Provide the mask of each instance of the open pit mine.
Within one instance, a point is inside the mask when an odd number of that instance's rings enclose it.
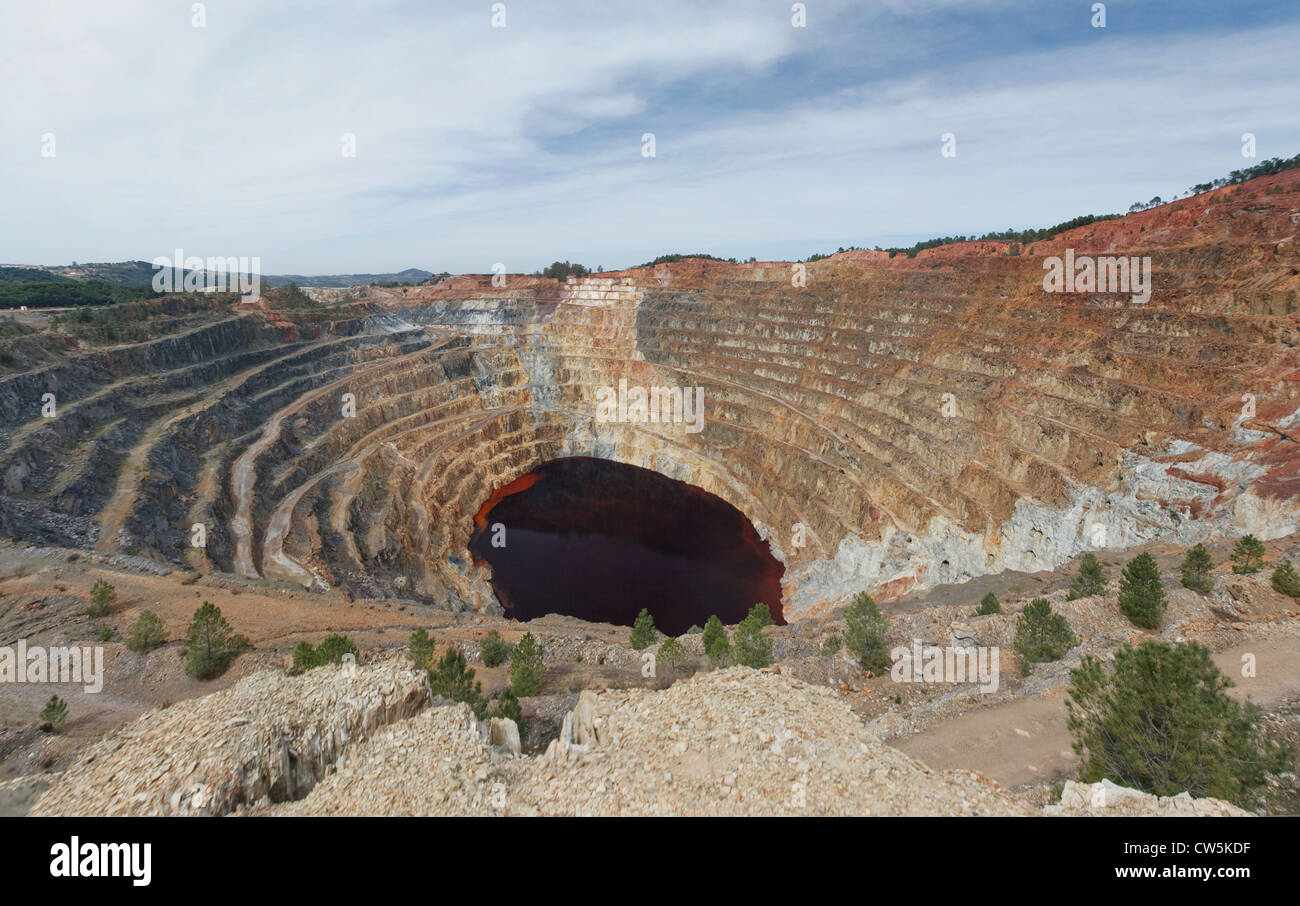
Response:
[[[12,538],[136,553],[180,566],[488,613],[501,611],[487,572],[469,551],[475,516],[496,490],[556,458],[589,457],[639,467],[706,491],[745,515],[782,566],[781,601],[766,601],[790,620],[826,610],[865,588],[885,602],[913,590],[1008,570],[1049,570],[1087,549],[1124,549],[1159,537],[1189,543],[1215,535],[1279,538],[1300,528],[1294,424],[1299,406],[1297,338],[1300,196],[1293,173],[1233,188],[1068,232],[1010,253],[1006,243],[962,243],[906,256],[856,250],[804,265],[775,262],[731,264],[695,259],[559,282],[531,276],[454,276],[414,287],[313,290],[313,304],[278,307],[274,293],[197,317],[178,296],[167,333],[145,342],[65,355],[0,381],[0,533]],[[1070,250],[1079,255],[1151,257],[1151,301],[1135,306],[1127,295],[1044,292],[1044,261]],[[701,430],[675,421],[598,418],[598,397],[620,386],[703,389]],[[49,393],[58,417],[41,417]]]
[[[1111,565],[1131,550],[1226,545],[1248,533],[1283,553],[1300,527],[1300,245],[1300,177],[1294,169],[1028,243],[964,242],[906,254],[853,250],[810,262],[684,260],[564,280],[514,274],[441,276],[417,285],[264,290],[256,301],[191,293],[161,298],[140,342],[87,344],[43,323],[8,336],[0,378],[0,512],[7,628],[70,638],[91,579],[114,580],[123,610],[107,619],[122,631],[146,606],[162,613],[169,644],[145,656],[108,642],[109,676],[135,676],[106,717],[56,758],[38,813],[226,813],[288,804],[325,814],[366,809],[365,757],[393,766],[389,810],[437,813],[728,813],[801,811],[785,778],[769,799],[743,767],[672,769],[696,799],[663,782],[633,802],[582,755],[602,746],[627,781],[638,753],[696,731],[726,749],[781,754],[782,736],[737,742],[742,726],[784,706],[809,717],[790,723],[815,812],[959,812],[967,789],[978,813],[1032,814],[1041,804],[1004,789],[1049,776],[1017,775],[936,774],[877,740],[916,735],[917,757],[943,762],[954,746],[925,748],[926,711],[820,646],[853,596],[867,590],[893,618],[891,641],[974,639],[1006,646],[1001,703],[1019,707],[1043,680],[1012,677],[1010,617],[969,618],[977,596],[1001,576],[1053,573],[1091,550]],[[409,632],[424,625],[458,641],[491,687],[501,678],[476,662],[484,629],[537,634],[557,677],[622,668],[620,683],[544,687],[550,705],[525,707],[531,741],[499,765],[466,707],[427,709],[423,682],[396,663]],[[615,600],[656,562],[685,571],[717,568],[715,587],[742,588],[735,601],[654,585],[648,599],[672,599],[659,624],[675,636],[720,611],[731,626],[756,602],[770,609],[778,665],[747,684],[745,667],[705,673],[660,692],[636,690],[639,656],[625,642],[637,608]],[[178,677],[179,640],[198,601],[216,598],[253,644],[228,677],[205,684]],[[303,638],[313,641],[338,630],[362,641],[364,693],[348,714],[320,685],[338,666],[286,678],[280,661]],[[1173,588],[1168,636],[1266,620],[1275,634],[1294,624],[1294,603],[1245,578],[1237,612],[1218,624],[1213,602]],[[1068,258],[1149,260],[1149,300],[1096,288],[1050,293],[1043,279]],[[1133,634],[1115,608],[1113,589],[1086,608],[1043,586],[1093,651]],[[403,745],[436,739],[481,769],[440,787],[398,758]],[[167,755],[150,748],[149,723],[244,736],[239,744]],[[189,767],[151,786],[145,769],[123,791],[107,785],[131,759]],[[311,735],[269,707],[278,693],[324,711]],[[566,800],[547,799],[548,780],[566,767],[591,773]],[[572,610],[579,591],[529,598],[588,578],[596,587]],[[513,531],[532,560],[502,566]],[[1297,650],[1295,632],[1269,643],[1283,662]],[[1089,798],[1075,789],[1051,808],[1087,810]],[[165,663],[172,687],[137,685]],[[663,723],[659,736],[631,717],[639,707]],[[47,601],[76,619],[39,622]],[[856,756],[875,764],[865,781],[846,766]],[[565,533],[581,513],[587,548]],[[1070,747],[1055,737],[1042,765]],[[717,545],[702,556],[699,526]]]

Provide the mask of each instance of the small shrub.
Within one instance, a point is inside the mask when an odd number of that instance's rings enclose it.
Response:
[[[654,644],[658,639],[659,634],[654,624],[653,618],[647,609],[643,608],[636,617],[630,635],[630,643],[633,649],[642,650]]]
[[[543,648],[530,633],[526,633],[517,644],[512,652],[509,671],[512,690],[521,698],[536,694],[540,688],[545,669]]]
[[[1199,543],[1187,551],[1180,568],[1180,574],[1181,584],[1185,587],[1204,594],[1212,590],[1213,586],[1213,578],[1211,574],[1213,562],[1204,545]]]
[[[339,664],[346,654],[351,654],[355,660],[359,660],[359,652],[355,644],[345,636],[337,634],[327,635],[319,645],[313,648],[308,642],[300,642],[294,653],[294,664],[302,669],[307,670],[332,663]]]
[[[1157,566],[1150,554],[1143,553],[1131,560],[1125,568],[1120,581],[1119,604],[1121,610],[1134,625],[1148,629],[1159,629],[1167,606]]]
[[[110,627],[102,627],[98,630],[97,639],[100,643],[106,643],[112,640],[115,631]]]
[[[734,661],[738,664],[756,669],[760,669],[771,665],[772,661],[773,640],[762,633],[764,626],[771,623],[771,617],[764,605],[757,605],[738,625],[732,641],[732,654]],[[761,608],[767,616],[766,624],[763,617],[757,613],[757,608]]]
[[[676,638],[668,638],[660,645],[656,660],[657,670],[671,678],[681,675],[689,663],[689,653],[683,644]]]
[[[1233,572],[1237,574],[1250,574],[1260,571],[1264,565],[1263,559],[1265,551],[1263,544],[1252,535],[1248,534],[1237,541],[1232,550],[1230,557]]]
[[[714,669],[726,666],[731,662],[731,646],[725,628],[715,613],[709,617],[702,632],[702,643],[711,665]]]
[[[408,641],[408,656],[417,668],[427,670],[433,666],[433,661],[436,651],[436,644],[425,628],[419,628],[412,633]]]
[[[56,695],[52,695],[43,708],[39,716],[40,721],[53,733],[62,733],[65,727],[67,715],[67,703]]]
[[[127,648],[135,652],[143,654],[161,646],[166,642],[166,638],[163,623],[159,617],[150,611],[145,611],[137,619],[128,632],[125,642]]]
[[[1104,593],[1107,584],[1101,564],[1093,554],[1089,552],[1082,557],[1078,574],[1072,581],[1065,600],[1070,601]]]
[[[1125,643],[1115,652],[1112,670],[1089,654],[1070,675],[1067,725],[1075,738],[1073,749],[1081,757],[1080,780],[1089,783],[1103,779],[1165,797],[1187,792],[1194,797],[1216,797],[1253,809],[1267,789],[1267,775],[1293,770],[1294,758],[1292,751],[1269,741],[1258,729],[1258,706],[1238,703],[1224,691],[1233,684],[1216,667],[1207,648],[1195,643],[1172,645],[1160,640],[1146,640],[1136,647]]]
[[[480,654],[483,664],[488,667],[496,667],[506,662],[510,655],[511,648],[504,640],[497,630],[491,630],[483,638],[480,649]]]
[[[988,592],[981,600],[978,607],[975,612],[975,616],[998,614],[1002,612],[999,601],[994,593]]]
[[[1051,612],[1050,602],[1045,598],[1036,598],[1026,605],[1017,621],[1013,647],[1020,660],[1022,673],[1028,676],[1033,664],[1059,660],[1078,642],[1063,615]]]
[[[860,592],[845,612],[846,627],[844,644],[861,668],[878,675],[888,672],[891,663],[886,647],[885,634],[888,624],[887,619],[867,592]]]
[[[116,600],[115,587],[102,580],[97,580],[93,585],[90,595],[90,602],[85,611],[87,615],[97,618],[102,617],[108,614]]]
[[[1271,583],[1274,590],[1294,598],[1300,598],[1300,576],[1293,566],[1290,560],[1285,560],[1276,567],[1271,576]]]
[[[834,634],[823,641],[821,648],[821,657],[831,657],[840,652],[843,647],[843,637],[838,634]]]
[[[770,608],[766,604],[760,603],[756,603],[747,614],[748,617],[752,617],[760,626],[768,626],[775,625],[775,621],[772,617]]]
[[[487,711],[487,700],[483,697],[481,682],[475,680],[475,671],[468,667],[464,654],[458,647],[452,646],[445,651],[443,656],[428,672],[430,688],[433,695],[468,704],[478,720],[484,719]]]
[[[189,676],[202,680],[212,679],[224,673],[235,658],[250,646],[246,636],[233,634],[230,625],[223,617],[219,608],[207,601],[203,601],[187,630],[186,641],[187,648],[186,671]]]

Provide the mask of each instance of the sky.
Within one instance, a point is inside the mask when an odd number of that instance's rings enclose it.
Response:
[[[558,259],[616,270],[671,252],[790,260],[849,246],[904,245],[935,236],[1046,226],[1086,213],[1114,213],[1269,158],[1300,153],[1300,4],[1290,0],[1115,0],[1105,4],[1105,27],[1094,27],[1094,3],[1071,0],[805,0],[806,24],[796,28],[791,2],[763,0],[547,2],[504,0],[504,28],[493,3],[374,0],[352,4],[243,0],[6,0],[0,7],[0,262],[48,265],[185,255],[261,257],[262,273],[381,273],[416,267],[438,272],[532,272]],[[1256,136],[1256,159],[1242,157],[1242,134]],[[955,156],[940,153],[948,133],[955,136]]]

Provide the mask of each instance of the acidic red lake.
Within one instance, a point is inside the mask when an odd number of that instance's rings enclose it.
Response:
[[[509,616],[524,621],[555,612],[591,621],[631,625],[641,608],[649,609],[660,631],[677,636],[716,613],[725,624],[738,623],[757,602],[767,604],[777,624],[785,622],[781,614],[781,580],[784,568],[746,517],[720,498],[701,489],[647,470],[602,459],[578,457],[551,460],[494,492],[476,516],[469,548],[476,563],[491,565],[493,588]]]

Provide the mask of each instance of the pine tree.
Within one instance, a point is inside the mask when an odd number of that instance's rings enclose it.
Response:
[[[845,612],[846,629],[844,635],[845,646],[861,668],[874,674],[882,674],[888,671],[891,663],[886,648],[885,636],[888,621],[870,595],[865,591],[858,594]]]
[[[436,650],[436,645],[426,629],[420,628],[412,633],[408,641],[408,655],[417,668],[426,670],[433,666],[433,660]]]
[[[433,695],[468,704],[477,719],[482,720],[486,714],[487,703],[482,694],[481,682],[475,680],[475,671],[467,666],[467,662],[463,653],[458,647],[452,646],[445,651],[443,656],[428,672],[430,688]]]
[[[54,733],[62,733],[66,724],[67,712],[67,703],[56,695],[52,695],[40,713],[39,720]]]
[[[1112,670],[1090,654],[1070,674],[1067,724],[1075,738],[1074,749],[1081,759],[1080,780],[1093,783],[1103,779],[1165,797],[1187,792],[1194,797],[1213,797],[1256,808],[1269,775],[1290,771],[1294,757],[1289,750],[1269,741],[1258,728],[1258,707],[1236,702],[1224,691],[1233,684],[1215,667],[1209,650],[1196,643],[1174,645],[1150,638],[1137,646],[1123,644],[1114,654]]]
[[[85,611],[87,615],[98,618],[108,614],[117,597],[114,586],[101,579],[96,581],[92,587],[90,595],[90,602]]]
[[[211,679],[224,673],[236,656],[249,647],[248,639],[241,635],[235,635],[219,609],[209,601],[203,601],[187,630],[186,641],[187,648],[186,671],[191,677],[202,680]]]
[[[300,642],[293,655],[295,665],[302,669],[310,669],[332,663],[340,664],[344,656],[350,654],[355,660],[359,659],[359,651],[354,643],[344,635],[330,634],[316,648],[305,642]]]
[[[760,603],[756,603],[751,609],[747,615],[754,618],[762,627],[775,625],[775,621],[772,617],[770,608],[766,604]]]
[[[703,630],[701,642],[713,668],[718,668],[728,665],[731,661],[731,648],[725,628],[716,614],[709,617]]]
[[[1276,567],[1272,574],[1271,583],[1274,590],[1294,598],[1300,598],[1300,573],[1297,573],[1290,560],[1285,560]]]
[[[656,659],[656,666],[658,671],[670,677],[675,677],[682,673],[689,661],[689,653],[686,648],[678,639],[669,637],[660,645]]]
[[[753,610],[738,625],[732,641],[733,660],[738,664],[756,669],[760,669],[771,665],[772,661],[773,640],[762,633],[765,623],[763,617]],[[771,623],[770,614],[767,614],[767,624]],[[765,605],[757,605],[765,610]]]
[[[516,645],[511,656],[510,672],[511,686],[517,696],[522,698],[536,694],[540,687],[545,670],[543,649],[530,632],[525,634]]]
[[[1060,660],[1078,641],[1063,615],[1051,611],[1050,602],[1045,598],[1036,598],[1027,604],[1017,620],[1013,646],[1020,660],[1022,673],[1027,676],[1031,672],[1032,664]]]
[[[1213,587],[1213,578],[1211,574],[1213,562],[1208,552],[1203,544],[1198,543],[1187,551],[1180,568],[1181,584],[1185,587],[1203,593],[1208,593]]]
[[[1121,611],[1137,626],[1148,629],[1156,629],[1160,627],[1167,604],[1156,563],[1149,553],[1142,553],[1130,561],[1125,567],[1120,581],[1119,604]]]
[[[1257,572],[1263,568],[1265,550],[1263,544],[1252,535],[1247,534],[1236,542],[1230,555],[1233,572],[1237,574],[1249,574]]]
[[[1002,613],[1002,611],[998,600],[994,593],[989,592],[982,598],[978,607],[974,615],[979,616]]]
[[[655,627],[652,615],[644,607],[636,617],[630,635],[630,643],[632,648],[636,650],[642,650],[657,642],[659,633]]]
[[[1104,593],[1107,584],[1101,564],[1090,551],[1083,556],[1078,573],[1072,581],[1066,596],[1067,601],[1098,595]]]
[[[160,618],[150,611],[145,611],[139,617],[128,632],[125,644],[127,648],[138,653],[146,653],[164,644],[166,640],[163,623]]]
[[[491,630],[485,636],[481,643],[480,654],[483,664],[488,667],[496,667],[506,662],[510,655],[511,647],[503,639],[497,630]]]

